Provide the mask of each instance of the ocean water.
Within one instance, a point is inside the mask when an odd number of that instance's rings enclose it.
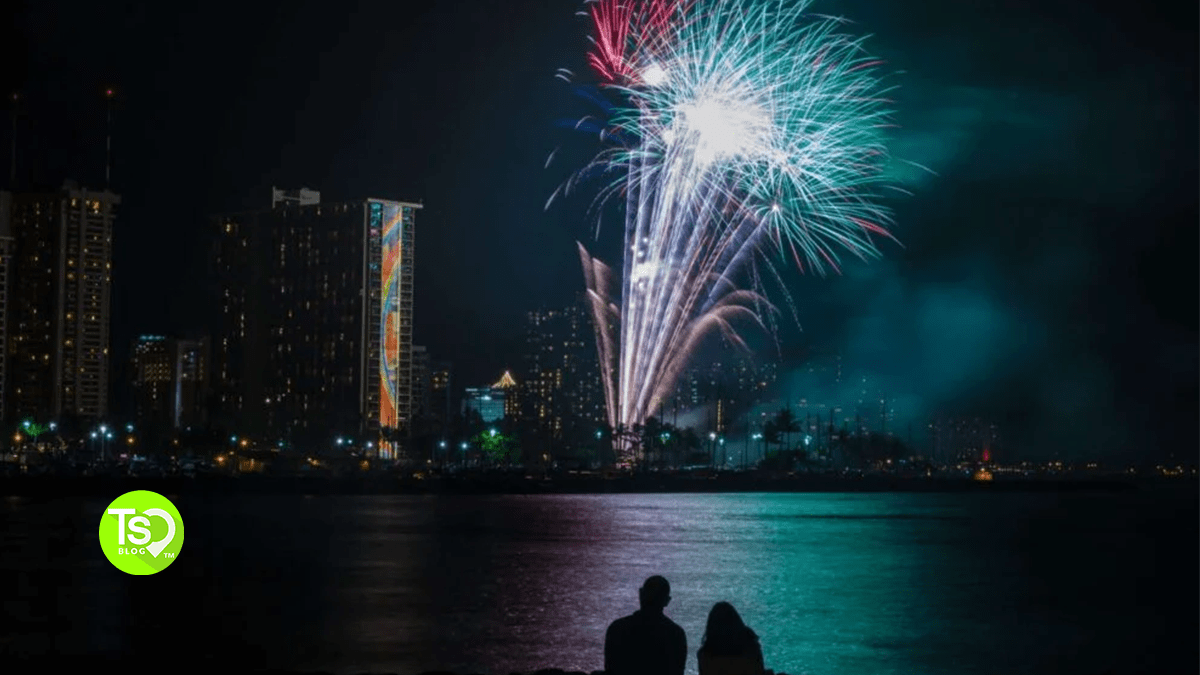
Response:
[[[1198,651],[1198,528],[1196,491],[1181,492],[1037,494],[721,494],[500,496],[173,496],[186,526],[183,551],[168,570],[150,577],[129,577],[109,565],[96,542],[102,500],[5,498],[0,501],[1,654],[9,656],[112,656],[138,659],[169,658],[310,671],[415,673],[435,669],[498,675],[547,667],[593,671],[603,667],[603,635],[609,622],[636,609],[638,588],[645,577],[662,573],[673,585],[668,614],[687,631],[691,674],[708,609],[718,600],[730,601],[760,636],[768,668],[794,675],[1197,672]]]

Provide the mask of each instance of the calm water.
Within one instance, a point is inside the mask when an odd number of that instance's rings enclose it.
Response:
[[[672,582],[674,598],[667,611],[689,635],[689,674],[696,670],[695,653],[709,606],[729,599],[761,636],[768,667],[791,674],[1196,672],[1198,655],[1197,504],[1195,491],[1185,495],[1085,494],[612,495],[469,497],[175,497],[187,531],[179,561],[156,577],[128,577],[107,564],[95,535],[105,501],[7,499],[0,503],[4,616],[0,654],[146,656],[183,653],[255,666],[329,671],[410,673],[433,668],[499,674],[545,667],[599,670],[606,623],[635,609],[637,588],[646,576],[660,572]]]

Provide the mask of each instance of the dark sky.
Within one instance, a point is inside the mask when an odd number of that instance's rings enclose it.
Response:
[[[469,2],[258,2],[86,3],[45,0],[20,3],[0,42],[13,45],[3,73],[5,90],[21,92],[18,176],[26,184],[57,185],[68,174],[93,187],[103,183],[103,88],[116,88],[113,186],[123,197],[116,233],[114,344],[120,360],[136,333],[205,330],[215,312],[208,296],[209,214],[266,205],[271,185],[319,188],[325,201],[379,197],[424,201],[417,228],[416,336],[436,357],[454,360],[465,382],[486,381],[517,362],[524,310],[566,302],[583,286],[573,241],[591,236],[582,197],[543,208],[554,188],[597,147],[594,138],[562,129],[558,121],[588,112],[554,74],[560,66],[584,73],[585,28],[574,2],[473,0]],[[878,264],[849,266],[842,277],[795,280],[792,291],[803,332],[791,326],[780,335],[785,354],[806,346],[841,350],[854,366],[871,372],[908,404],[915,420],[931,412],[986,414],[1002,422],[1008,439],[1031,454],[1051,454],[1067,444],[1099,457],[1196,451],[1197,443],[1197,15],[1194,3],[1111,4],[1070,0],[1039,2],[935,0],[918,3],[817,0],[815,10],[851,17],[895,72],[897,121],[892,154],[932,168],[932,174],[897,167],[894,177],[914,194],[894,202],[899,240]],[[545,158],[563,147],[548,170]]]

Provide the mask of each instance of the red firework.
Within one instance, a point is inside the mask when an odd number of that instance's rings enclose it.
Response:
[[[639,59],[647,56],[646,52],[653,53],[670,34],[673,21],[682,18],[693,0],[598,0],[591,4],[590,13],[595,28],[594,49],[588,55],[589,62],[603,83],[618,84],[635,82],[639,79],[636,72]]]

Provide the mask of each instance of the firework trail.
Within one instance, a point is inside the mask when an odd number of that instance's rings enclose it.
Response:
[[[585,172],[619,176],[601,188],[598,203],[621,197],[625,203],[624,253],[619,300],[613,297],[614,273],[579,245],[595,322],[610,423],[615,429],[632,429],[658,410],[698,345],[715,331],[744,348],[735,326],[742,323],[763,325],[773,311],[757,280],[777,277],[773,265],[790,259],[803,270],[820,274],[837,270],[845,252],[863,259],[877,257],[876,239],[887,236],[888,214],[875,193],[887,158],[882,136],[889,117],[874,61],[862,51],[862,40],[843,35],[841,20],[805,13],[808,3],[744,0],[601,0],[586,7],[594,30],[588,59],[609,104],[600,137],[608,143]]]

